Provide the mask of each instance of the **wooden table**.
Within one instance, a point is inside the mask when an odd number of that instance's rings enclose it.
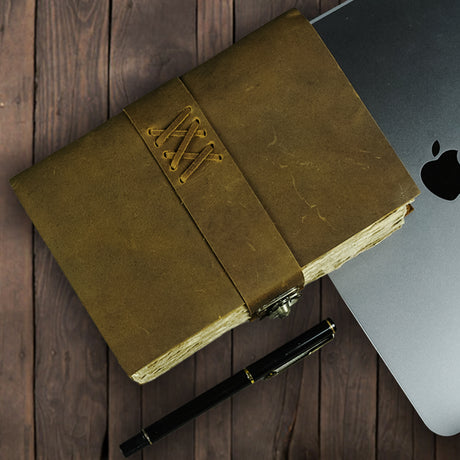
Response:
[[[174,76],[184,72],[294,5],[310,18],[335,5],[334,0],[277,1],[251,0],[155,0],[0,0],[0,177],[0,459],[122,458],[117,445],[147,424],[325,317],[330,315],[338,325],[337,341],[275,379],[251,387],[136,456],[132,459],[332,459],[459,459],[460,437],[444,438],[432,435],[419,419],[327,278],[306,287],[302,301],[288,320],[247,324],[228,334],[155,381],[140,387],[124,375],[9,187],[7,179],[120,111],[125,105]]]

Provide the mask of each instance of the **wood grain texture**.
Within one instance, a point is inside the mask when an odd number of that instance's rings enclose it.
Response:
[[[129,437],[139,432],[142,427],[141,398],[142,390],[139,385],[128,378],[111,351],[109,351],[108,368],[108,389],[107,432],[107,458],[111,460],[120,460],[125,458],[118,446]],[[142,460],[142,453],[139,452],[129,457],[133,460]]]
[[[435,436],[424,424],[381,359],[378,360],[378,410],[377,433],[377,450],[379,459],[396,459],[433,460],[435,456]]]
[[[376,457],[376,422],[377,400],[377,354],[341,299],[329,278],[325,276],[322,280],[322,317],[333,317],[337,325],[337,336],[335,343],[321,350],[321,403],[320,426],[321,459],[372,459]]]
[[[233,0],[228,0],[217,2],[210,0],[197,0],[197,57],[198,63],[205,61],[232,44],[233,40]],[[195,460],[217,459],[226,460],[231,458],[231,401],[227,400],[198,417],[195,422]],[[232,333],[228,333],[195,354],[195,395],[200,394],[231,375],[232,369]]]
[[[229,399],[198,417],[195,421],[195,460],[201,460],[217,458],[224,460],[231,458],[231,435],[232,431],[231,400]],[[200,394],[229,377],[232,372],[232,333],[227,333],[211,344],[198,352],[195,356],[196,371],[195,376],[195,396]]]
[[[413,460],[434,460],[436,457],[435,447],[436,437],[426,426],[415,411],[415,410],[411,408],[413,415]],[[460,436],[456,436],[457,442],[459,442]]]
[[[112,7],[110,61],[110,114],[118,113],[122,108],[168,80],[194,67],[197,62],[196,8],[194,3],[181,1],[113,0]],[[109,458],[122,458],[117,446],[140,429],[139,420],[145,426],[150,424],[194,395],[194,386],[195,364],[192,358],[153,382],[145,385],[138,391],[134,382],[123,382],[122,376],[117,376],[121,371],[112,358],[110,362],[110,379],[116,379],[116,387],[110,387],[109,410],[109,421],[119,416],[118,407],[120,400],[128,408],[131,403],[130,418],[117,423],[117,428],[109,438]],[[188,459],[193,458],[194,444],[194,427],[193,422],[143,452],[143,458]],[[136,458],[142,458],[140,452]]]
[[[35,233],[36,343],[36,365],[35,388],[37,458],[97,458],[101,455],[106,427],[106,346],[89,316],[78,300],[41,238]],[[37,2],[36,60],[35,161],[39,160],[101,123],[107,115],[108,1],[90,2],[76,2],[69,0],[42,0]]]
[[[378,370],[378,382],[379,386],[378,403],[378,419],[377,442],[379,449],[379,460],[413,459],[413,414],[411,405],[381,359],[379,359]]]
[[[278,450],[286,455],[279,458],[295,459],[314,459],[320,456],[319,434],[318,423],[319,419],[320,365],[320,354],[318,353],[289,369],[286,375],[286,398],[289,402],[285,404],[286,408],[291,407],[290,412],[284,411],[284,423],[285,437]],[[320,282],[316,282],[303,289],[303,300],[295,307],[296,311],[292,321],[295,325],[294,335],[300,333],[318,323],[321,319],[321,301]]]
[[[232,458],[302,458],[308,453],[313,458],[317,457],[319,451],[318,436],[318,357],[314,356],[308,362],[291,369],[271,381],[261,383],[232,398]],[[319,288],[317,284],[309,287],[301,304],[296,306],[294,314],[287,320],[282,322],[262,321],[241,326],[233,332],[233,368],[234,372],[298,334],[319,318],[319,297],[314,294]],[[234,37],[236,41],[291,7],[305,7],[308,2],[280,1],[276,2],[246,1],[235,0]],[[303,385],[304,371],[308,376],[307,386],[310,391],[303,391]],[[319,13],[315,4],[314,16]]]
[[[108,351],[108,407],[107,415],[108,419],[107,456],[109,460],[115,460],[124,458],[119,448],[120,444],[130,436],[138,432],[142,427],[142,387],[128,378],[111,351]],[[125,67],[125,53],[137,57],[140,65],[144,55],[137,56],[135,48],[126,50],[126,46],[134,43],[134,37],[136,30],[130,23],[132,10],[134,6],[132,2],[118,1],[111,1],[110,34],[109,73],[108,77],[109,107],[109,116],[113,116],[120,112],[129,102],[139,97],[139,89],[131,77],[125,84],[124,76],[127,71]],[[132,455],[132,460],[142,460],[142,451]]]
[[[449,437],[436,436],[436,460],[453,460],[459,458],[460,446],[460,434],[455,436]]]
[[[143,385],[143,403],[142,407],[143,421],[143,426],[147,426],[184,404],[193,398],[195,393],[195,357],[192,356],[154,381]],[[188,460],[194,458],[194,420],[145,449],[142,456],[144,460],[162,459],[167,460]]]
[[[298,8],[306,17],[310,19],[317,16],[321,12],[320,5],[320,0],[235,0],[235,39],[238,40],[249,33],[291,8]]]
[[[232,458],[271,458],[275,459],[298,458],[299,452],[303,456],[307,453],[315,458],[318,452],[318,388],[319,382],[318,355],[313,355],[275,378],[257,383],[233,397],[232,418]],[[233,372],[237,371],[308,329],[319,321],[319,283],[314,283],[304,290],[303,297],[295,307],[289,318],[282,321],[265,320],[248,323],[234,330],[233,359]]]
[[[224,0],[217,2],[213,0],[197,0],[197,51],[198,63],[201,63],[210,58],[229,46],[233,43],[233,0]]]
[[[336,0],[319,0],[319,10],[321,14],[338,5],[343,2]]]
[[[196,36],[196,9],[195,2],[180,0],[158,0],[154,1],[144,0],[113,0],[112,11],[110,77],[110,86],[111,98],[117,101],[120,109],[130,103],[174,77],[181,74],[194,67],[197,61]]]
[[[35,2],[30,0],[0,2],[0,217],[0,415],[0,458],[34,459],[34,404],[33,400],[34,354],[33,289],[32,274],[32,227],[8,183],[8,179],[32,164],[33,130],[34,30],[34,12]]]

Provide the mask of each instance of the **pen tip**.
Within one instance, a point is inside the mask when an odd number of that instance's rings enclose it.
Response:
[[[119,445],[121,451],[126,458],[141,449],[149,445],[142,432],[141,432]]]

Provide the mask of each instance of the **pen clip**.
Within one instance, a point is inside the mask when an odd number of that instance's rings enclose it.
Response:
[[[310,355],[317,351],[321,348],[328,343],[333,340],[335,334],[330,335],[332,336],[326,338],[318,344],[317,344],[311,349],[307,349],[306,351],[280,366],[274,369],[267,374],[263,379],[268,379],[277,375],[305,357]]]

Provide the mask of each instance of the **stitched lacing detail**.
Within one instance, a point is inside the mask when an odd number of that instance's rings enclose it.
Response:
[[[179,178],[181,183],[185,183],[189,178],[199,167],[205,160],[218,161],[222,161],[222,155],[212,153],[214,150],[214,143],[210,142],[198,153],[192,152],[185,152],[193,137],[206,137],[206,131],[198,129],[200,122],[196,117],[186,130],[178,130],[179,126],[191,115],[191,107],[189,106],[182,110],[179,114],[170,124],[167,128],[163,130],[151,128],[148,131],[149,135],[156,137],[154,146],[159,147],[164,144],[169,137],[175,136],[183,138],[176,151],[163,151],[164,158],[171,159],[170,170],[176,171],[179,164],[182,159],[193,160],[187,169],[183,172]]]

